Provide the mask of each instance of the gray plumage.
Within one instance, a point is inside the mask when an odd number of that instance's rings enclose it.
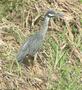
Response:
[[[37,53],[41,46],[45,37],[46,31],[47,33],[48,27],[49,19],[55,16],[62,16],[62,14],[59,14],[51,10],[50,10],[48,11],[47,11],[46,15],[45,13],[43,24],[41,26],[40,31],[37,32],[33,35],[29,37],[27,41],[23,44],[19,51],[17,55],[17,60],[20,62],[22,62],[24,59],[26,55],[30,55],[33,56]]]
[[[28,41],[24,43],[24,46],[23,44],[19,51],[17,56],[17,60],[21,62],[22,60],[23,62],[23,60],[27,54],[32,55],[30,56],[34,56],[40,47],[42,43],[43,39],[42,35],[39,33],[37,33],[31,37],[29,37]]]

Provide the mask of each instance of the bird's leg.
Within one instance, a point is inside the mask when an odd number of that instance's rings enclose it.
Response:
[[[37,61],[38,51],[34,56],[34,62],[36,65]]]
[[[38,54],[40,60],[42,61],[42,55],[40,55]]]

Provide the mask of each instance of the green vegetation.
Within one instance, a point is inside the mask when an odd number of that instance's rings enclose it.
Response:
[[[82,3],[82,0],[79,1]]]

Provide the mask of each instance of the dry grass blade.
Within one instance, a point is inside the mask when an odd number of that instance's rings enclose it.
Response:
[[[33,31],[31,30],[32,26],[32,12],[30,11],[28,11],[28,14],[26,18],[26,29],[29,29],[29,31]]]
[[[49,28],[55,31],[55,30],[59,32],[62,32],[61,28],[59,27],[61,26],[57,26],[52,19],[51,22],[50,20],[51,26]]]
[[[79,59],[82,64],[82,54],[80,50],[78,49],[77,48],[74,43],[75,42],[71,41],[68,35],[66,35],[68,42],[69,45],[71,49],[74,53],[74,54],[78,59],[79,57]]]
[[[32,24],[33,28],[34,26],[38,21],[41,16],[39,13],[35,18],[36,19],[33,19]]]
[[[68,32],[70,40],[73,41],[74,39],[74,37],[72,33],[72,28],[71,30],[70,26],[68,22],[66,22],[66,25]]]

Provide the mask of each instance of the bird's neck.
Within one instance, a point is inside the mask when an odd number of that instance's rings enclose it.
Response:
[[[45,35],[48,29],[49,20],[50,18],[46,16],[45,15],[43,23],[41,27],[41,32],[43,36],[44,38],[45,36]]]

